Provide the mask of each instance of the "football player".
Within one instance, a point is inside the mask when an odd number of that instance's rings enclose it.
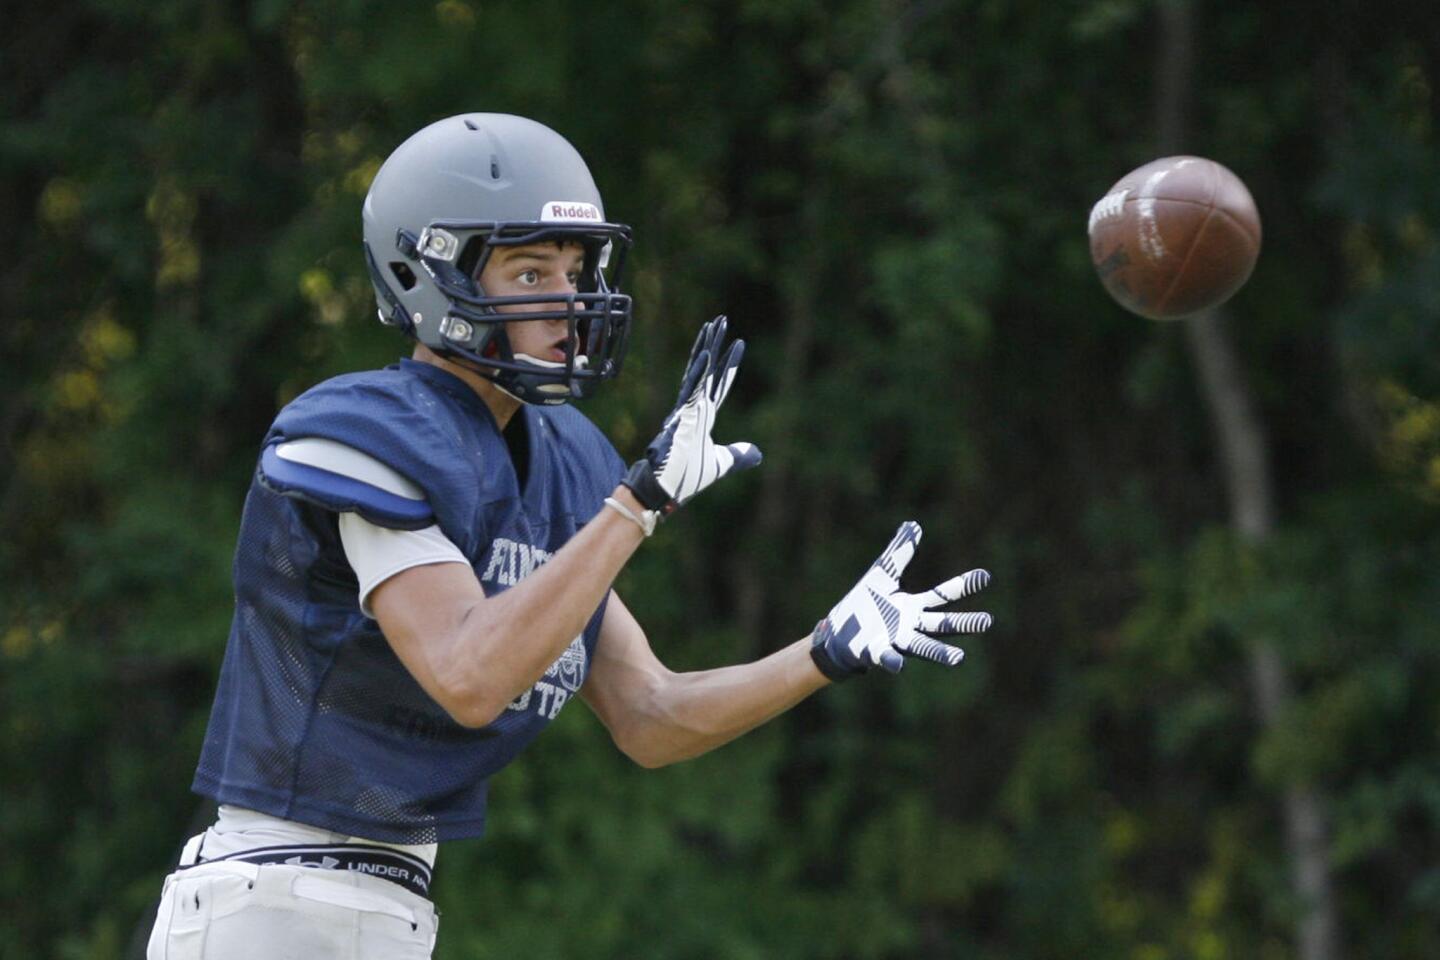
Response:
[[[658,660],[638,622],[610,585],[659,521],[726,475],[760,463],[752,443],[716,443],[711,431],[741,363],[744,342],[729,340],[723,316],[702,326],[682,376],[677,403],[640,459],[627,469],[601,432],[570,404],[620,373],[631,326],[631,301],[621,284],[631,230],[608,219],[581,155],[552,129],[516,116],[469,113],[430,124],[399,146],[378,172],[363,207],[364,249],[382,320],[414,339],[413,356],[385,369],[342,376],[313,387],[282,410],[267,434],[245,505],[234,565],[235,614],[193,789],[220,804],[217,822],[187,843],[177,870],[167,878],[149,949],[150,958],[301,956],[312,958],[429,958],[437,929],[429,891],[438,843],[483,833],[488,779],[520,753],[577,694],[599,715],[623,753],[651,768],[701,754],[765,722],[828,683],[880,667],[894,673],[908,654],[955,666],[962,652],[931,637],[986,630],[989,615],[933,611],[984,586],[989,576],[978,569],[918,595],[902,592],[898,581],[921,536],[917,524],[904,523],[876,563],[808,636],[754,663],[690,673],[673,673]]]

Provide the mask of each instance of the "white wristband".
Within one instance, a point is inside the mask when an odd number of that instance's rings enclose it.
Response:
[[[644,510],[638,515],[625,505],[613,497],[607,497],[604,501],[605,505],[613,509],[639,526],[647,538],[653,534],[656,526],[658,515],[656,511]]]

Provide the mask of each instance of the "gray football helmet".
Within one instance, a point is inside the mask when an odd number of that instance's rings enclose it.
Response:
[[[586,164],[571,144],[547,126],[518,116],[478,113],[453,116],[429,125],[407,139],[386,160],[373,181],[363,207],[364,247],[382,322],[399,327],[441,355],[469,366],[525,403],[558,404],[591,394],[600,382],[619,374],[630,329],[631,299],[620,291],[620,279],[631,238],[630,227],[605,221],[601,198]],[[583,246],[585,257],[578,293],[489,297],[477,282],[494,248],[548,241],[575,241]],[[571,330],[564,363],[514,353],[504,323],[544,319],[566,319]],[[517,304],[539,305],[535,312],[501,313],[495,308]]]

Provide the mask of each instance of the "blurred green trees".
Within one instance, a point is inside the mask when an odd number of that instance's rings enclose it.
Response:
[[[440,853],[441,957],[868,958],[1293,957],[1291,899],[1277,802],[1287,784],[1317,784],[1329,798],[1342,933],[1353,956],[1427,959],[1440,953],[1440,417],[1440,43],[1407,4],[1335,2],[1296,18],[1284,5],[1199,5],[1191,143],[1247,179],[1266,219],[1261,265],[1226,317],[1274,443],[1280,532],[1259,549],[1229,536],[1214,444],[1179,329],[1123,314],[1093,281],[1082,228],[1090,204],[1116,177],[1153,156],[1154,3],[1131,0],[906,3],[884,0],[580,4],[83,2],[15,10],[0,41],[0,376],[0,939],[0,957],[122,958],[183,838],[207,812],[187,790],[230,616],[229,553],[259,439],[278,405],[325,375],[393,360],[405,347],[377,324],[359,256],[359,202],[385,153],[424,122],[472,108],[532,115],[564,132],[589,159],[613,217],[635,225],[639,330],[625,376],[587,409],[633,457],[666,408],[694,325],[721,310],[752,344],[721,432],[761,444],[765,468],[714,490],[649,543],[618,584],[669,665],[692,669],[752,657],[805,634],[908,516],[926,525],[914,583],[984,564],[997,625],[953,674],[925,666],[827,691],[770,727],[709,757],[651,774],[627,765],[579,706],[494,784],[491,835]],[[1261,737],[1248,694],[1243,645],[1260,637],[1281,649],[1297,688],[1292,714]]]

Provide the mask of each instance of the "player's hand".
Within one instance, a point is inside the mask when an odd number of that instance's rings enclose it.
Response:
[[[922,536],[921,526],[912,520],[900,525],[895,537],[863,577],[816,627],[810,652],[818,668],[832,680],[846,679],[877,666],[893,674],[900,670],[907,655],[954,667],[963,660],[964,651],[928,636],[982,633],[990,627],[993,618],[986,612],[942,613],[929,610],[977,593],[990,582],[990,574],[979,568],[946,581],[924,593],[910,594],[902,591],[898,583]]]
[[[623,481],[645,508],[662,518],[726,474],[758,465],[763,455],[752,443],[717,444],[710,438],[716,415],[734,380],[744,349],[744,341],[736,340],[725,346],[727,319],[720,315],[703,326],[691,352],[676,405],[642,458],[633,465]]]

